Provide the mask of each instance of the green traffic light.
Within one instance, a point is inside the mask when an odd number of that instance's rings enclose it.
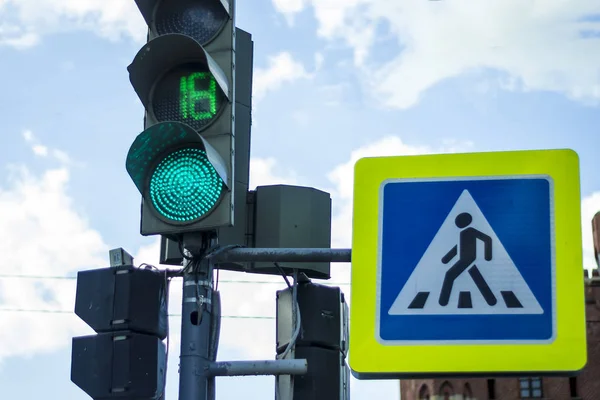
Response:
[[[187,223],[202,217],[213,209],[219,200],[223,189],[223,182],[208,159],[205,151],[199,148],[192,147],[179,149],[171,153],[161,160],[151,174],[149,185],[149,194],[151,202],[157,212],[165,218],[174,222]]]

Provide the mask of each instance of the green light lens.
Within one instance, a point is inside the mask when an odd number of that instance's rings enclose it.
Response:
[[[198,148],[184,148],[172,152],[157,165],[150,178],[149,191],[150,199],[156,211],[169,220],[184,223],[193,221],[207,214],[218,203],[223,187],[223,181],[208,160],[205,151]]]

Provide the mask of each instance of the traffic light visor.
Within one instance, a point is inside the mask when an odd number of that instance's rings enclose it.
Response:
[[[231,3],[227,0],[135,0],[148,26],[154,29],[159,36],[170,33],[181,33],[193,38],[202,45],[207,44],[219,34],[230,19]]]
[[[230,100],[229,84],[225,74],[218,65],[197,41],[188,36],[180,34],[166,34],[150,41],[139,51],[128,68],[131,83],[146,110],[151,112],[158,122],[172,120],[185,122],[196,128],[202,128],[215,118],[221,106]]]
[[[126,168],[138,190],[155,211],[158,217],[171,223],[191,223],[205,216],[217,205],[228,182],[228,173],[223,160],[215,150],[190,126],[177,122],[166,122],[154,125],[138,135],[127,155]]]

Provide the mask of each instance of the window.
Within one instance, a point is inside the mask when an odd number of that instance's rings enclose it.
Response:
[[[574,398],[578,397],[577,378],[575,377],[570,377],[569,379],[570,395],[573,399]]]
[[[450,400],[454,393],[452,386],[448,381],[445,381],[441,386],[439,392],[440,398],[444,400]]]
[[[421,400],[430,400],[430,394],[429,389],[427,385],[423,384],[420,389],[419,391],[419,395],[418,399]]]
[[[488,399],[491,400],[495,400],[496,398],[495,384],[495,380],[493,379],[488,379],[487,381],[488,395]]]
[[[538,398],[542,398],[542,383],[541,378],[519,378],[520,397],[523,399]]]
[[[469,383],[465,383],[463,391],[463,396],[464,400],[471,400],[473,396],[472,393],[471,387],[470,387]]]

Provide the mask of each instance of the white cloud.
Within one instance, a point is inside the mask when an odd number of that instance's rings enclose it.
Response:
[[[52,155],[55,159],[64,164],[70,163],[71,159],[67,153],[61,150],[57,149],[52,149]]]
[[[533,90],[547,90],[562,93],[570,98],[586,102],[597,102],[600,98],[600,83],[598,79],[600,60],[600,21],[583,18],[589,15],[600,13],[600,3],[594,0],[581,0],[568,2],[560,0],[526,1],[517,0],[461,1],[448,0],[437,2],[419,0],[401,1],[366,0],[320,0],[311,2],[319,24],[318,35],[333,40],[341,39],[354,49],[356,66],[368,69],[367,73],[376,98],[384,96],[384,103],[389,107],[406,108],[418,102],[423,92],[445,79],[483,68],[497,70],[507,75],[506,81],[513,84],[500,84],[504,89],[528,91]],[[383,64],[367,61],[371,50],[376,44],[375,30],[383,23],[389,28],[389,32],[402,49],[392,60]],[[303,10],[299,2],[279,0],[273,3],[277,9],[288,16]],[[580,36],[584,30],[597,33],[584,39]]]
[[[259,101],[270,91],[278,90],[283,84],[290,83],[302,79],[309,79],[313,76],[305,68],[303,64],[295,60],[289,52],[282,52],[268,58],[268,67],[263,69],[259,68],[255,69],[253,80],[253,100]],[[318,55],[316,58],[317,64],[320,59]]]
[[[287,20],[288,24],[293,25],[294,23],[294,15],[298,12],[303,10],[305,6],[308,2],[307,0],[273,0],[274,5],[279,11],[283,13]]]
[[[62,164],[69,164],[71,160],[68,154],[61,150],[53,148],[51,149],[41,143],[30,130],[25,130],[22,134],[25,142],[29,144],[33,153],[37,156],[46,157],[50,155]]]
[[[107,247],[98,232],[90,228],[85,217],[74,211],[73,202],[68,193],[69,170],[65,166],[47,170],[39,176],[32,174],[25,166],[9,166],[9,183],[0,189],[0,252],[4,256],[0,275],[65,276],[79,270],[102,266],[107,256]],[[89,331],[86,325],[72,314],[64,315],[0,311],[0,326],[11,328],[0,330],[0,360],[10,356],[30,356],[35,353],[51,351],[66,345],[73,335]],[[0,280],[0,308],[31,310],[73,310],[75,296],[74,281],[32,280],[5,278]],[[30,132],[23,135],[30,142],[34,137]]]
[[[44,156],[44,157],[48,155],[48,148],[42,145],[34,145],[33,147],[32,145],[32,150],[36,155],[40,156]]]
[[[297,184],[298,179],[295,173],[287,171],[283,174],[280,175],[275,172],[277,161],[272,157],[270,158],[253,158],[250,162],[250,179],[249,186],[251,190],[255,189],[258,186],[280,184]]]
[[[22,27],[17,26],[8,24],[0,25],[0,46],[4,45],[13,47],[20,50],[30,48],[39,43],[39,37],[36,33],[32,32],[24,32]],[[0,12],[2,9],[0,7]]]
[[[35,141],[35,139],[33,134],[30,130],[27,130],[23,131],[22,135],[24,139],[27,143],[34,143]]]
[[[3,18],[0,24],[0,45],[6,45],[18,48],[26,48],[36,45],[43,36],[51,34],[75,30],[85,30],[93,32],[102,37],[113,40],[124,35],[130,36],[141,43],[145,38],[146,31],[145,23],[138,10],[134,1],[110,0],[5,0],[0,2],[0,14]]]
[[[284,14],[294,14],[302,11],[308,2],[309,1],[303,0],[273,0],[273,4],[278,11]]]
[[[322,66],[325,60],[325,57],[323,53],[319,52],[315,53],[315,66],[318,71]]]

